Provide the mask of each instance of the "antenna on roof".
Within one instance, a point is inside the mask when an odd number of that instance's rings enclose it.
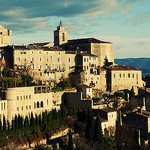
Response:
[[[62,26],[62,21],[60,20],[59,26]]]

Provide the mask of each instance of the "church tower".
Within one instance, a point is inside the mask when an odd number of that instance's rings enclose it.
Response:
[[[64,26],[62,26],[62,22],[60,20],[60,23],[58,27],[57,26],[57,30],[54,31],[54,46],[64,46],[62,45],[68,42],[68,31],[64,29]]]

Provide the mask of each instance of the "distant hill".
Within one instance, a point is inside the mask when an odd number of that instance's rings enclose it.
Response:
[[[115,59],[115,63],[119,65],[129,65],[142,70],[142,72],[144,76],[150,74],[150,58],[127,58],[123,59]]]

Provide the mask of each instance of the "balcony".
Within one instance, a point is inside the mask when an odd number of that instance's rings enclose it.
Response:
[[[64,72],[66,70],[63,68],[61,69],[45,69],[44,73],[49,73],[60,72]]]

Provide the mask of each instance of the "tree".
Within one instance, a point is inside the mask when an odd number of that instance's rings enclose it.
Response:
[[[99,148],[97,149],[102,150],[103,150],[103,135],[102,131],[100,118],[99,115],[98,115],[96,119],[95,126],[94,130],[95,128],[94,135],[94,140],[98,142],[99,144]]]
[[[86,137],[92,141],[94,136],[94,122],[93,113],[89,108],[88,111],[88,115],[87,120],[86,133],[85,132]]]
[[[4,115],[3,118],[3,131],[6,131],[6,120]]]
[[[34,126],[35,120],[33,116],[33,113],[31,112],[30,125],[30,126]]]
[[[2,121],[0,119],[0,133],[2,130]]]
[[[136,108],[137,103],[135,99],[135,95],[133,85],[132,88],[130,92],[130,96],[129,103],[131,111],[135,106]]]
[[[74,150],[73,144],[72,133],[70,129],[69,132],[69,137],[68,150]]]
[[[7,129],[9,132],[10,128],[10,123],[7,119]]]

